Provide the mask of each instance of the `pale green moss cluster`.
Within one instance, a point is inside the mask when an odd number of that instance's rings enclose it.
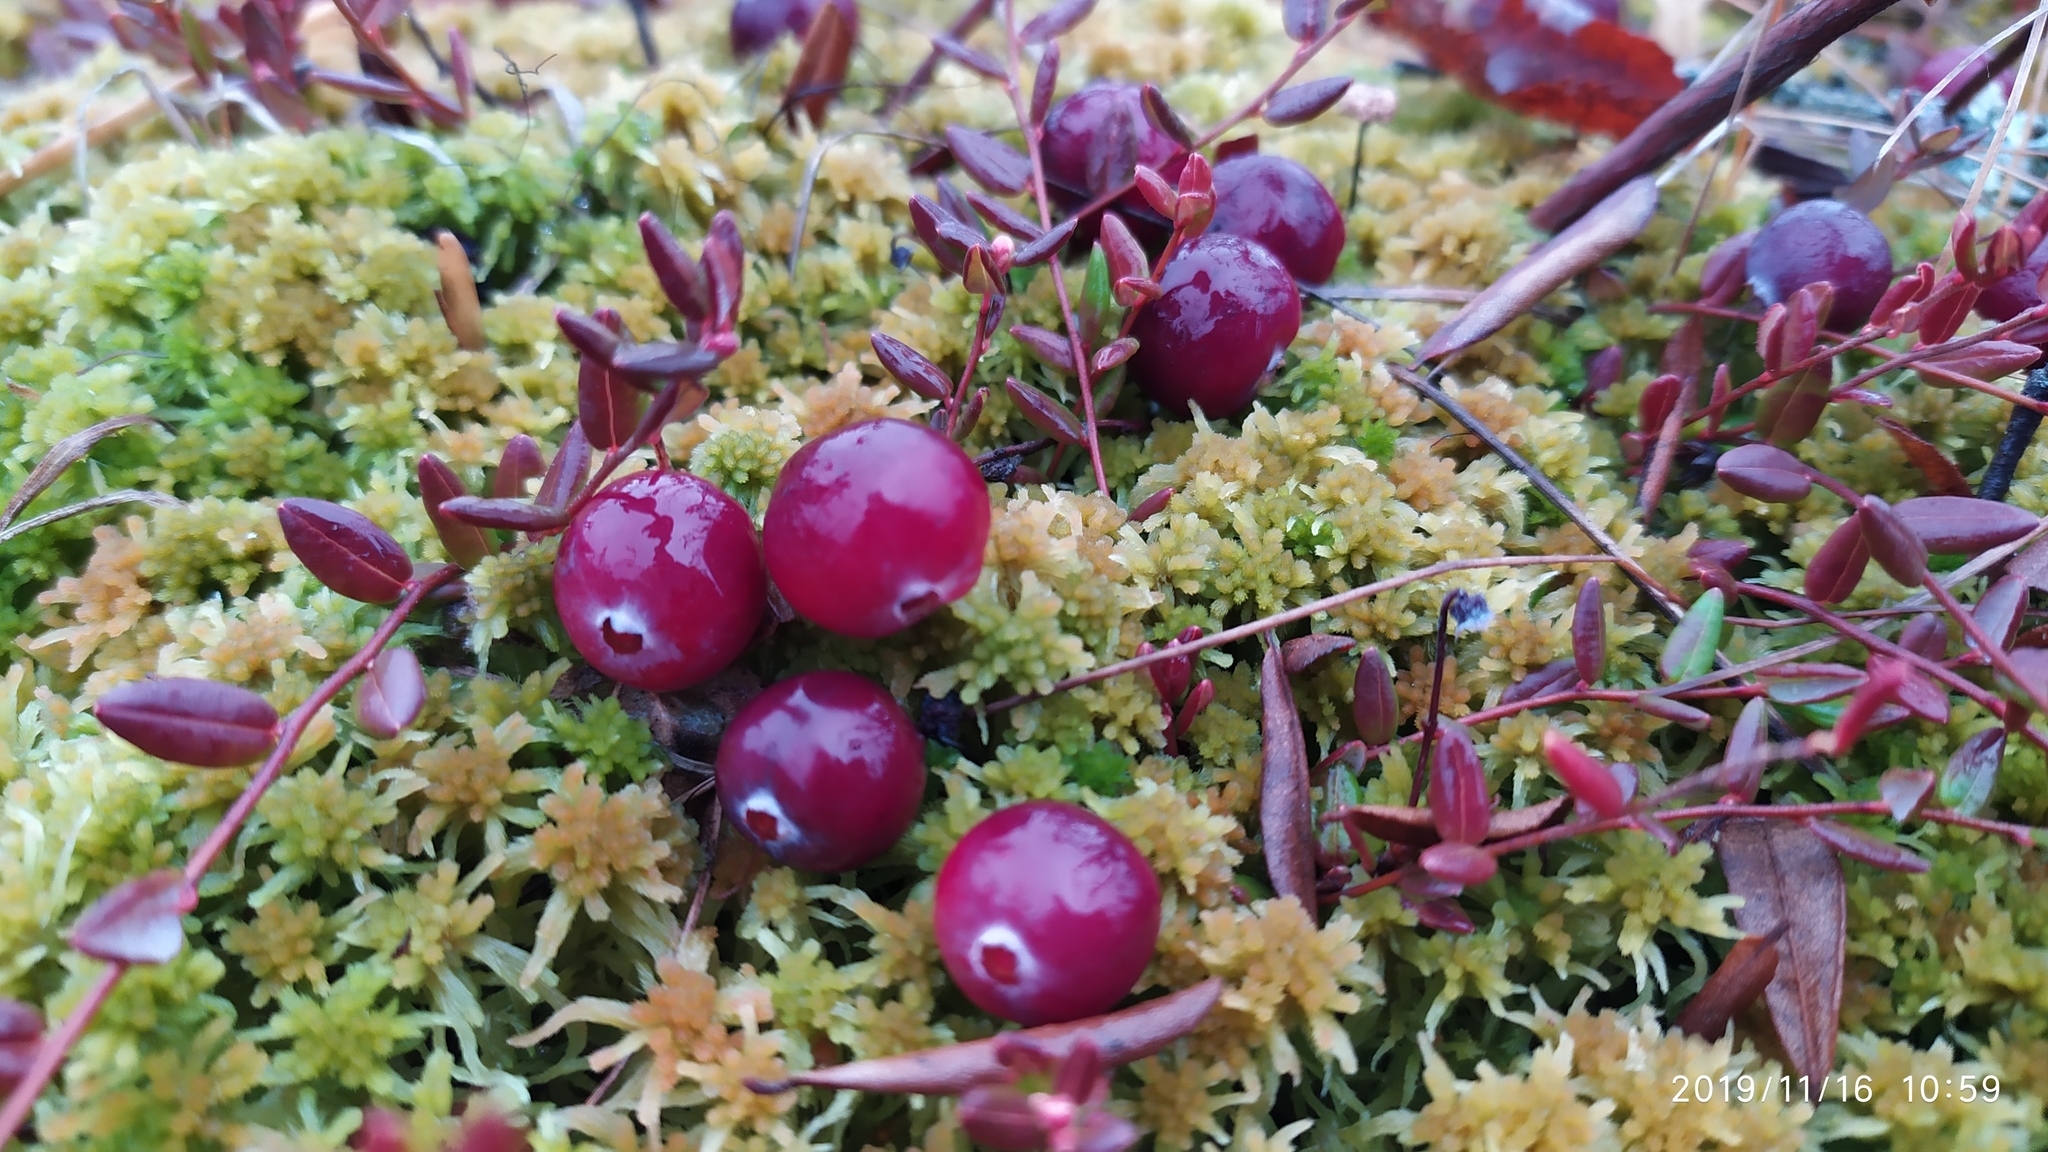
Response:
[[[1965,832],[1919,835],[1935,870],[1914,878],[1850,867],[1850,959],[1842,1059],[1882,1085],[1864,1105],[1672,1104],[1671,1076],[1775,1075],[1767,1029],[1710,1045],[1669,1028],[1735,930],[1711,852],[1620,836],[1518,856],[1461,900],[1474,934],[1427,930],[1393,890],[1344,901],[1319,922],[1266,892],[1257,843],[1261,714],[1250,648],[1202,656],[1217,695],[1169,758],[1158,699],[1144,676],[1115,678],[989,715],[972,709],[1103,665],[1195,625],[1212,631],[1441,560],[1596,549],[1385,369],[1448,314],[1439,304],[1376,302],[1367,324],[1314,306],[1279,378],[1249,413],[1107,437],[1110,487],[997,484],[984,576],[951,610],[879,645],[783,627],[745,661],[763,679],[826,664],[970,707],[960,751],[932,744],[933,798],[903,845],[861,873],[825,878],[775,868],[729,834],[711,857],[678,798],[700,781],[662,751],[642,700],[555,698],[572,658],[551,604],[552,540],[522,540],[469,573],[465,601],[406,633],[430,665],[428,706],[410,731],[374,740],[340,707],[322,716],[221,866],[205,880],[181,958],[130,973],[37,1112],[37,1139],[60,1149],[335,1148],[370,1106],[407,1111],[424,1151],[476,1093],[523,1118],[540,1149],[966,1148],[951,1101],[753,1094],[745,1078],[985,1036],[997,1028],[949,984],[932,937],[931,876],[960,835],[1002,804],[1051,796],[1085,804],[1122,829],[1157,867],[1168,907],[1145,990],[1225,978],[1223,1003],[1195,1035],[1119,1075],[1114,1094],[1161,1149],[2037,1148],[2048,1135],[2048,862]],[[13,646],[0,700],[0,993],[62,1015],[97,973],[61,937],[81,908],[118,881],[184,859],[249,775],[171,767],[101,732],[85,708],[108,687],[154,673],[224,679],[290,708],[364,641],[382,614],[320,588],[285,549],[273,506],[285,494],[338,498],[385,526],[422,561],[445,558],[412,488],[414,457],[433,450],[479,490],[505,441],[523,432],[552,445],[574,415],[575,357],[552,323],[554,305],[617,308],[640,340],[676,330],[631,221],[652,209],[690,244],[716,209],[734,210],[750,248],[739,352],[713,376],[705,411],[666,433],[667,453],[763,514],[778,471],[802,443],[856,420],[928,410],[881,373],[866,336],[880,329],[957,369],[977,303],[910,240],[908,152],[894,139],[796,131],[770,117],[797,55],[786,42],[752,72],[725,56],[722,5],[676,4],[655,19],[665,66],[647,77],[623,6],[426,6],[421,18],[529,71],[484,76],[499,97],[554,84],[529,114],[485,110],[463,132],[425,136],[349,125],[192,151],[155,126],[91,157],[88,194],[66,170],[0,201],[0,462],[12,487],[64,436],[121,413],[162,418],[106,440],[31,511],[130,486],[171,495],[177,506],[76,517],[0,547],[0,632]],[[1678,486],[1645,531],[1618,441],[1677,321],[1648,305],[1694,293],[1705,249],[1763,215],[1765,186],[1707,210],[1675,263],[1691,195],[1681,181],[1641,244],[1612,263],[1626,289],[1567,326],[1523,319],[1458,365],[1457,398],[1552,477],[1664,585],[1687,590],[1684,550],[1700,537],[1750,537],[1787,586],[1847,510],[1822,490],[1789,508]],[[1530,247],[1521,214],[1579,160],[1561,134],[1488,112],[1442,84],[1408,83],[1398,119],[1366,129],[1340,281],[1482,287]],[[1444,714],[1479,712],[1528,671],[1570,654],[1569,618],[1584,570],[1485,569],[1355,602],[1312,624],[1388,650],[1408,721],[1427,704],[1436,606],[1453,586],[1483,595],[1494,619],[1454,644]],[[1069,40],[1065,89],[1092,78],[1157,80],[1188,120],[1213,123],[1254,95],[1290,53],[1271,5],[1253,0],[1107,3]],[[1482,756],[1503,804],[1555,795],[1537,749],[1546,722],[1659,782],[1703,763],[1699,738],[1623,706],[1598,702],[1480,726]],[[1768,778],[1778,796],[1869,795],[1887,765],[1937,765],[1989,718],[1964,706],[1946,728],[1914,723],[1875,736],[1827,782],[1790,765]],[[1891,499],[1917,493],[1904,455],[1862,410],[1840,405],[1798,451],[1851,484]],[[1988,397],[1900,381],[1890,415],[1977,469],[2004,413]],[[0,111],[0,162],[19,158],[65,131],[89,88],[125,62],[111,51]],[[435,310],[434,230],[469,240],[483,282],[485,350],[462,351]],[[1008,97],[949,63],[895,129],[1008,124]],[[1648,686],[1663,628],[1622,581],[1608,578],[1609,684]],[[1336,116],[1261,135],[1349,200],[1357,126]],[[1348,654],[1295,678],[1315,755],[1352,736]],[[927,49],[921,22],[871,19],[854,83],[906,76]],[[1914,1105],[1899,1094],[1904,1076],[1967,1069],[2005,1081],[1997,1106]],[[2015,747],[1995,803],[2017,818],[2048,820],[2048,760]],[[1880,219],[1911,251],[1938,244],[1946,227],[1908,190]],[[1051,271],[1021,283],[1004,322],[1058,327]],[[997,388],[970,451],[1036,437]],[[1621,343],[1626,379],[1584,410],[1584,353]],[[1412,749],[1367,768],[1368,801],[1406,803]],[[1002,334],[982,372],[1067,387]],[[1347,39],[1313,67],[1388,81],[1375,51]],[[2035,447],[2013,502],[2048,512],[2048,448]],[[1813,638],[1791,629],[1736,632],[1735,659]],[[1902,592],[1873,567],[1854,607]],[[1173,497],[1141,524],[1123,511],[1166,487]],[[801,236],[794,207],[821,149]],[[697,931],[683,935],[689,899],[707,884]],[[0,47],[26,35],[1,11]]]

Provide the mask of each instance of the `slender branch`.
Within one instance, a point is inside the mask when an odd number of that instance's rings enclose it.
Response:
[[[1058,681],[1045,691],[1020,694],[987,704],[984,712],[999,712],[1070,689],[1146,668],[1154,664],[1255,636],[1263,632],[1324,613],[1362,599],[1455,572],[1477,569],[1619,563],[1615,558],[1589,555],[1552,554],[1533,556],[1486,557],[1444,561],[1291,608],[1236,627],[1117,662]]]
[[[1978,495],[1981,499],[2002,501],[2006,498],[2017,471],[2043,420],[2042,411],[2031,407],[2014,407],[2005,431],[1980,481]],[[2038,365],[2029,370],[2023,392],[2027,399],[2038,402],[2048,401],[2048,368]]]
[[[429,594],[463,574],[461,568],[451,565],[411,584],[367,643],[331,674],[285,721],[277,744],[236,801],[185,864],[183,871],[187,882],[196,885],[242,827],[268,788],[279,778],[314,718],[346,685],[365,672],[409,616]],[[5,1148],[26,1121],[33,1105],[130,966],[117,962],[110,964],[60,1026],[39,1048],[34,1062],[11,1091],[0,1111],[0,1148]]]
[[[932,81],[942,55],[935,46],[909,78],[895,89],[885,101],[878,114],[882,120],[889,120]],[[964,40],[994,9],[994,0],[976,0],[948,29],[946,34],[955,40]]]

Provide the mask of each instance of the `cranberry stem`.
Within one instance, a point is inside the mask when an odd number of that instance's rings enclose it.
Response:
[[[1930,571],[1924,576],[1923,585],[1951,618],[1955,619],[1971,642],[1984,654],[1995,671],[2004,676],[2024,692],[2033,710],[2038,713],[2048,713],[2048,698],[2025,677],[2013,663],[2002,645],[1987,634],[1974,616],[1956,599],[1951,591]]]
[[[986,334],[990,328],[991,314],[999,306],[1000,294],[991,292],[981,298],[979,313],[967,358],[954,392],[946,401],[945,410],[948,417],[948,432],[952,431],[960,407],[968,398],[979,360],[985,355],[987,345]]]
[[[1004,4],[1004,29],[1007,57],[1007,72],[1001,83],[1011,100],[1031,165],[1031,190],[1042,228],[1050,229],[1053,222],[1042,147],[1044,125],[1033,123],[1018,78],[1023,70],[1014,4]],[[1110,490],[1102,457],[1089,350],[1065,282],[1055,261],[1051,276],[1064,327],[1067,331],[1082,409],[1085,443],[1098,492],[1109,498]]]
[[[230,809],[189,859],[183,871],[187,882],[195,886],[243,825],[268,788],[278,779],[315,715],[349,683],[365,672],[411,613],[433,591],[463,574],[460,568],[450,564],[420,580],[408,581],[404,594],[364,647],[342,664],[284,722],[277,745]],[[8,1145],[26,1121],[34,1103],[130,966],[112,961],[61,1025],[40,1047],[35,1060],[0,1107],[0,1149]]]
[[[1522,713],[1547,707],[1580,702],[1609,702],[1629,704],[1649,692],[1641,690],[1601,689],[1574,689],[1529,698],[1475,712],[1459,719],[1468,726],[1492,722]],[[1746,699],[1765,695],[1766,689],[1757,685],[1734,685],[1719,687],[1703,687],[1680,691],[1661,691],[1654,694],[1663,697],[1699,700],[1718,699]],[[1419,731],[1399,737],[1387,745],[1363,745],[1367,759],[1382,756],[1394,747],[1422,740],[1425,733]]]

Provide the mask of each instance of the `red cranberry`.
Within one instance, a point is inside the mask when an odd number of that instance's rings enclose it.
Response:
[[[1300,294],[1286,268],[1262,246],[1238,236],[1206,232],[1181,250],[1167,266],[1161,278],[1162,296],[1140,310],[1132,330],[1140,345],[1131,362],[1131,373],[1146,394],[1174,415],[1187,415],[1191,401],[1212,417],[1228,417],[1248,405],[1275,360],[1297,334],[1301,316]]]
[[[1750,246],[1746,268],[1749,285],[1764,305],[1779,303],[1807,284],[1829,281],[1835,293],[1827,327],[1840,331],[1853,331],[1862,325],[1890,284],[1893,274],[1891,249],[1885,236],[1866,216],[1840,201],[1824,199],[1802,202],[1781,212],[1764,226]]]
[[[737,57],[753,56],[767,49],[785,32],[804,35],[816,13],[827,0],[735,0],[730,17],[730,35],[733,54]],[[858,9],[853,0],[831,0],[852,29],[858,27]]]
[[[768,571],[793,610],[817,625],[846,636],[872,639],[901,630],[971,590],[980,574],[991,521],[986,483],[971,460],[947,437],[923,425],[887,418],[844,427],[802,447],[784,468],[773,491],[762,532]]]
[[[1151,124],[1145,113],[1139,86],[1102,83],[1077,92],[1053,106],[1045,121],[1042,151],[1048,181],[1058,200],[1072,208],[1133,179],[1136,164],[1144,164],[1160,172],[1170,182],[1178,178],[1187,150]],[[1139,212],[1150,212],[1140,194],[1133,190],[1116,203]],[[1128,132],[1136,147],[1126,150],[1116,147],[1118,134]]]
[[[1131,842],[1106,821],[1075,805],[1053,801],[1031,801],[1000,810],[972,828],[950,853],[938,874],[934,906],[935,928],[942,960],[955,983],[984,1011],[1027,1025],[1063,1022],[1107,1011],[1129,992],[1152,958],[1160,923],[1160,890],[1151,866]]]
[[[730,665],[750,643],[766,608],[766,585],[751,519],[738,503],[707,481],[686,473],[656,469],[618,479],[591,498],[575,516],[562,539],[554,569],[554,601],[572,643],[597,671],[623,683],[652,691],[672,691],[704,681]]]
[[[1253,240],[1275,256],[1296,279],[1313,284],[1329,280],[1345,244],[1344,219],[1329,191],[1304,166],[1283,157],[1254,153],[1229,160],[1214,168],[1213,183],[1216,204],[1211,230]]]
[[[2048,269],[2048,242],[2035,247],[2022,268],[1982,289],[1974,308],[1979,315],[1992,322],[2004,322],[2043,302],[2039,286],[2040,279]],[[2006,339],[2020,339],[2018,335]]]
[[[722,737],[716,765],[717,790],[727,819],[780,863],[810,871],[837,872],[859,867],[893,846],[915,821],[926,780],[922,741],[908,715],[880,685],[853,673],[829,670],[806,673],[776,683],[740,709]]]

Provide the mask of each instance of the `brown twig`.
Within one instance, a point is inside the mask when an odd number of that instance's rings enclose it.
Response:
[[[1738,88],[1751,100],[1766,96],[1807,65],[1836,40],[1893,5],[1898,0],[1812,0],[1762,35],[1753,74],[1744,88],[1748,62],[1731,61],[1665,103],[1603,157],[1583,169],[1529,214],[1531,224],[1552,232],[1562,228],[1629,181],[1652,170],[1680,153],[1734,111]]]

